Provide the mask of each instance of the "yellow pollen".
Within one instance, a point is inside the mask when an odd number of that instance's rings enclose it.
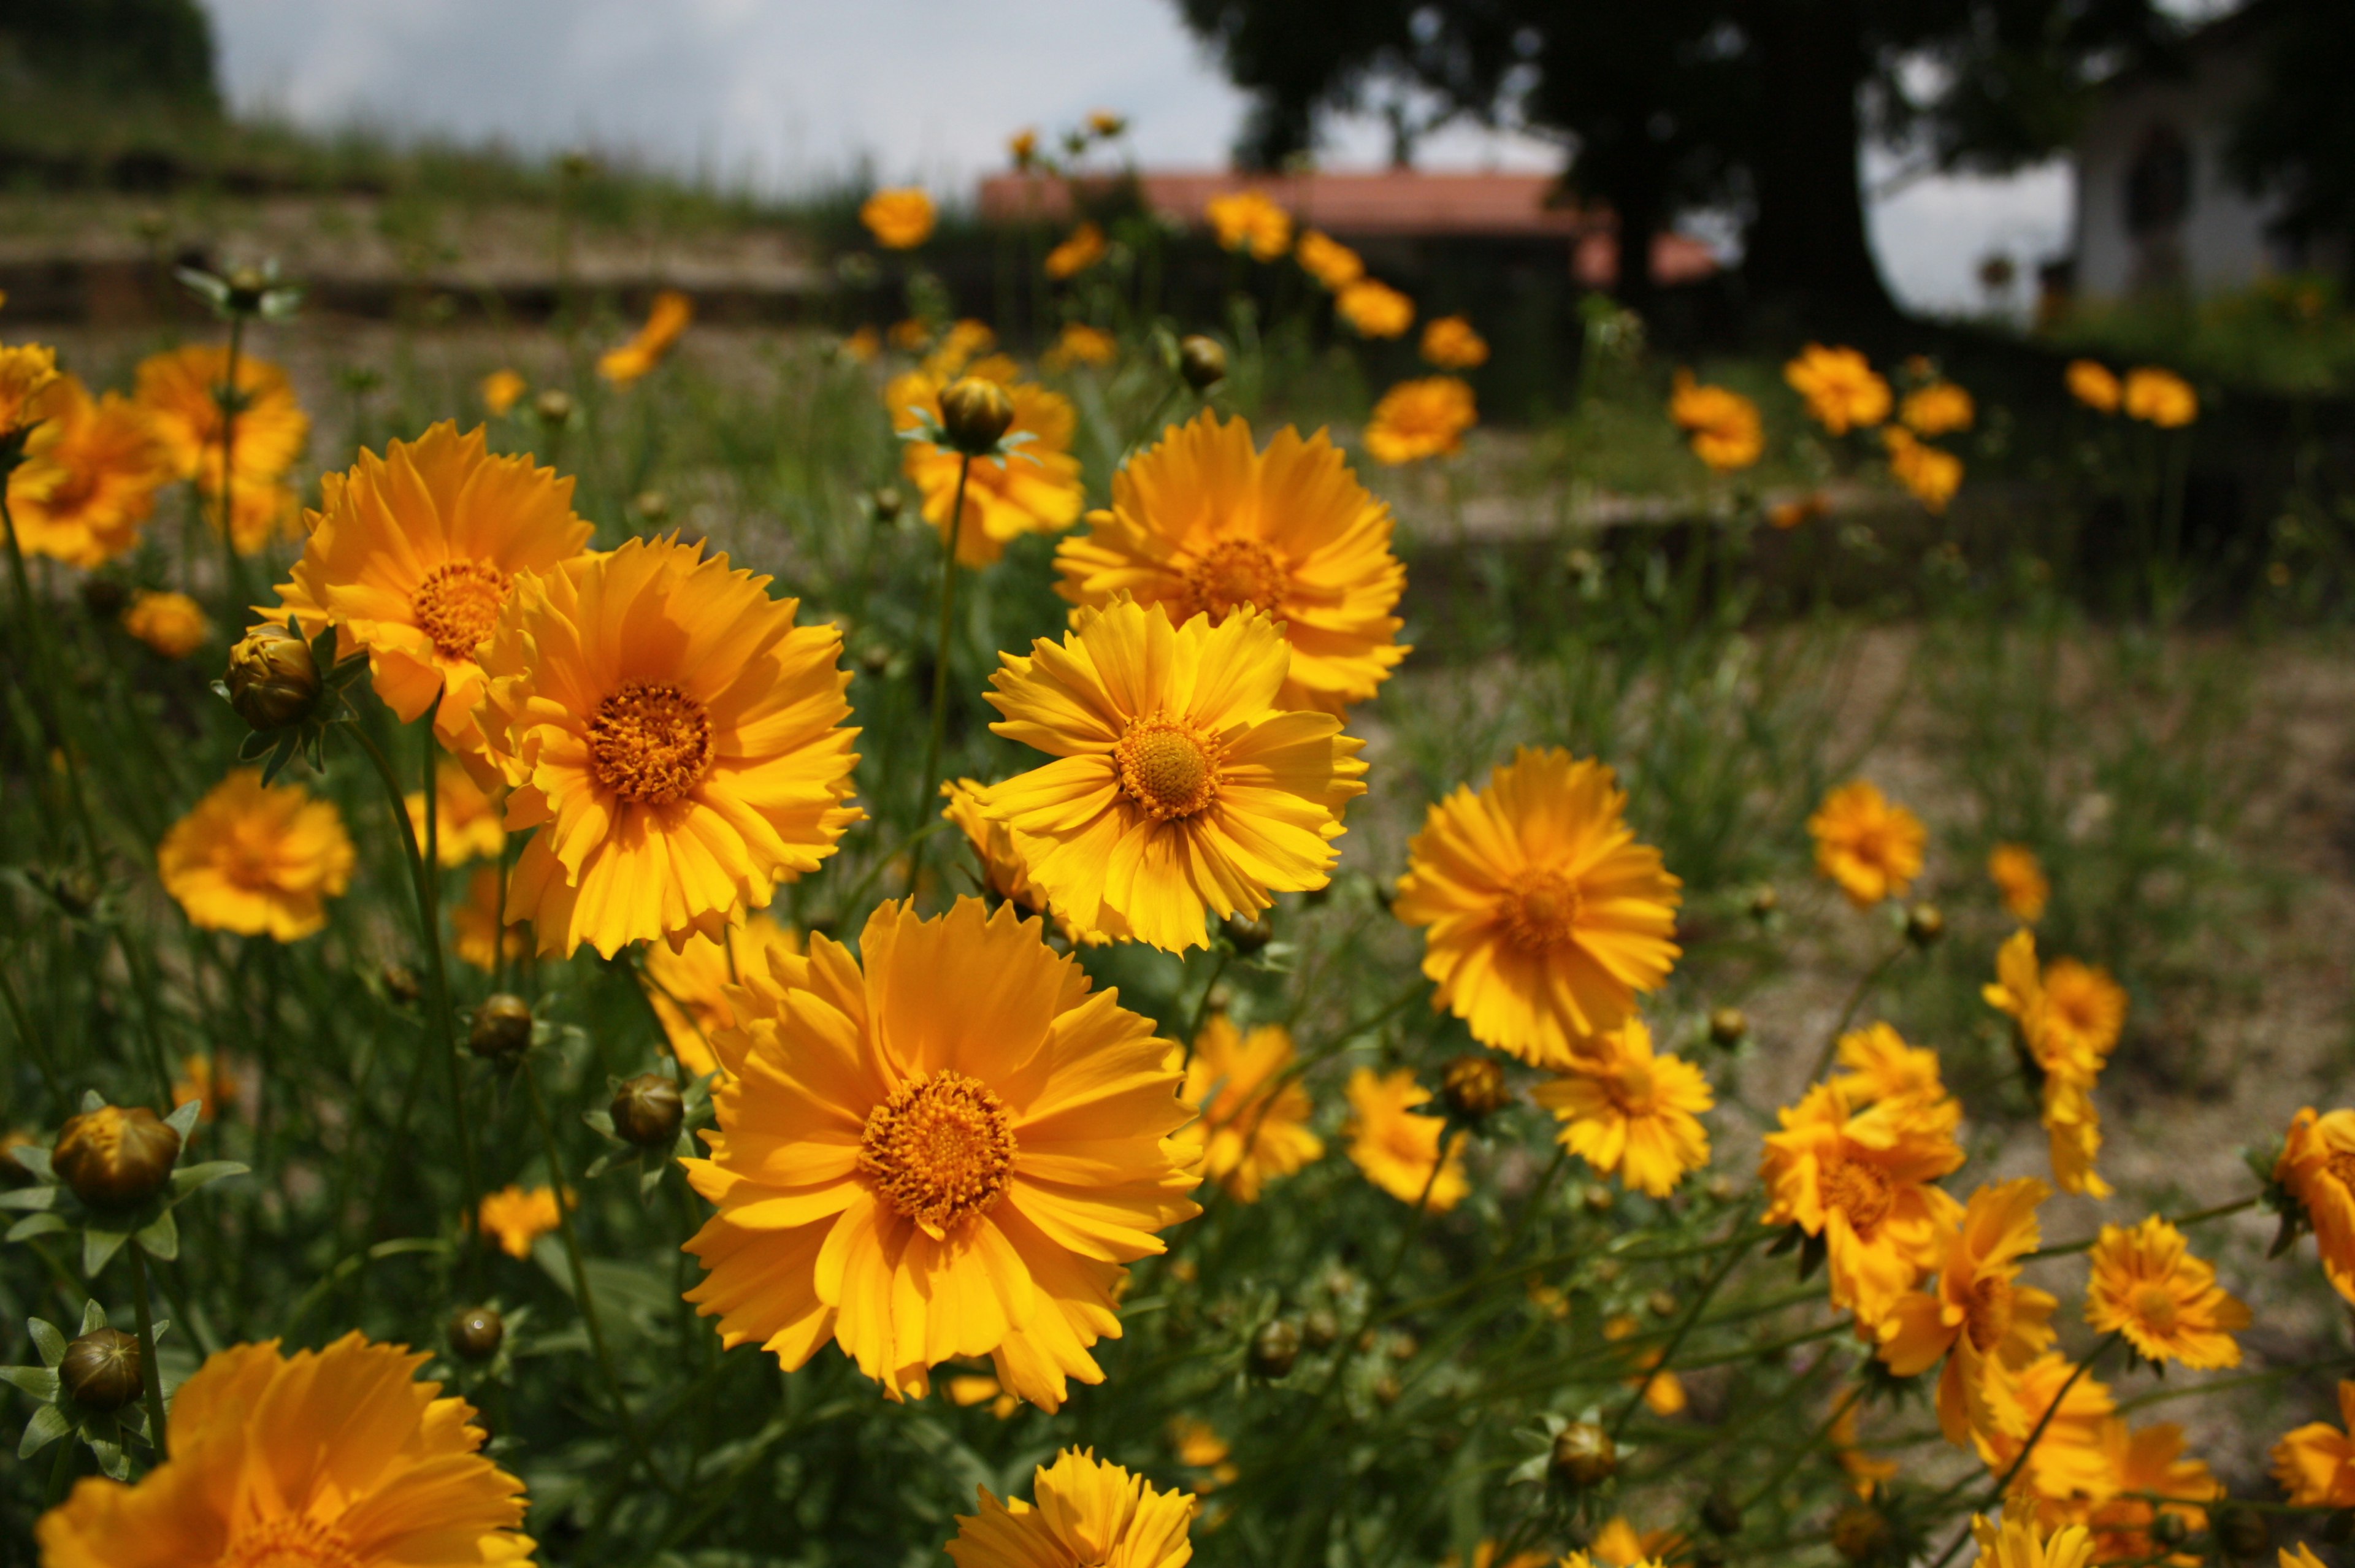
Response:
[[[628,801],[649,805],[668,805],[690,792],[710,771],[714,752],[709,719],[702,703],[671,685],[633,681],[603,699],[590,727],[589,744],[592,770],[601,784]]]
[[[1836,1157],[1824,1162],[1817,1180],[1824,1208],[1843,1212],[1859,1239],[1869,1239],[1892,1209],[1894,1196],[1889,1177],[1881,1168],[1865,1162]]]
[[[1983,1353],[1993,1351],[2009,1334],[2014,1316],[2015,1292],[2009,1282],[1998,1276],[1987,1276],[1977,1279],[1971,1287],[1966,1328],[1972,1346]]]
[[[2178,1297],[2162,1284],[2156,1282],[2145,1282],[2135,1286],[2130,1296],[2133,1316],[2147,1328],[2158,1335],[2171,1334],[2178,1328],[2181,1307]]]
[[[1280,613],[1288,583],[1288,574],[1281,559],[1266,544],[1252,539],[1231,538],[1214,542],[1184,568],[1186,619],[1196,613],[1208,613],[1215,624],[1246,603],[1272,615]]]
[[[449,561],[427,573],[411,595],[411,607],[418,622],[445,658],[471,660],[478,645],[489,635],[514,584],[512,575],[487,562],[469,560]]]
[[[346,1535],[336,1528],[308,1517],[280,1516],[259,1522],[239,1532],[214,1563],[212,1568],[357,1568],[358,1559]]]
[[[1182,724],[1157,717],[1133,720],[1113,752],[1123,790],[1156,822],[1188,817],[1205,809],[1218,798],[1218,742]]]
[[[1577,884],[1557,869],[1543,869],[1526,871],[1517,877],[1499,901],[1498,913],[1511,944],[1528,952],[1542,952],[1573,940],[1582,908],[1582,898]]]
[[[987,1212],[1006,1192],[1018,1148],[1007,1113],[999,1098],[977,1080],[946,1070],[903,1085],[868,1115],[858,1166],[893,1208],[937,1240],[964,1218]]]

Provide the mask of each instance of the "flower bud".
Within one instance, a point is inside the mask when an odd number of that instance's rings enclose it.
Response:
[[[1386,1372],[1376,1379],[1371,1391],[1374,1398],[1384,1409],[1393,1405],[1402,1395],[1402,1386],[1399,1379],[1393,1374]]]
[[[575,411],[575,403],[570,395],[560,389],[550,388],[541,390],[534,400],[534,411],[543,425],[560,426],[569,423]]]
[[[1907,913],[1905,926],[1905,939],[1919,949],[1925,949],[1936,944],[1945,935],[1945,923],[1942,912],[1934,905],[1924,902],[1914,905]]]
[[[1016,414],[1010,396],[1003,384],[983,378],[967,376],[955,380],[940,394],[943,430],[952,449],[969,455],[982,455],[992,452],[1012,424]]]
[[[1646,1308],[1654,1317],[1664,1319],[1673,1317],[1678,1311],[1678,1302],[1673,1294],[1666,1290],[1658,1290],[1650,1294],[1646,1300]]]
[[[133,1336],[110,1328],[98,1328],[71,1340],[57,1370],[62,1385],[74,1401],[86,1409],[102,1413],[120,1410],[139,1399],[144,1392],[139,1340]]]
[[[2212,1515],[2211,1531],[2214,1541],[2226,1558],[2243,1561],[2258,1559],[2271,1547],[2271,1530],[2264,1516],[2249,1509],[2228,1506]]]
[[[1749,912],[1753,918],[1763,920],[1774,913],[1779,906],[1779,895],[1773,884],[1763,885],[1754,891],[1749,902]]]
[[[16,1158],[15,1151],[19,1147],[31,1146],[34,1140],[27,1134],[16,1128],[0,1133],[0,1186],[17,1187],[27,1185],[37,1179],[32,1170]]]
[[[387,993],[397,1004],[412,1004],[423,994],[421,981],[414,970],[404,965],[389,962],[383,968],[382,976]]]
[[[2185,1520],[2179,1514],[2162,1511],[2152,1522],[2150,1533],[2159,1544],[2170,1547],[2181,1545],[2189,1532]]]
[[[255,730],[264,731],[284,728],[306,718],[316,706],[322,688],[322,677],[308,643],[281,625],[264,624],[253,627],[231,648],[225,682],[231,708]]]
[[[1300,1354],[1303,1339],[1299,1327],[1290,1320],[1278,1318],[1264,1324],[1254,1336],[1249,1349],[1248,1365],[1252,1375],[1280,1381],[1291,1372]]]
[[[1450,1110],[1464,1120],[1479,1122],[1511,1102],[1511,1093],[1501,1065],[1494,1057],[1479,1052],[1466,1052],[1449,1061],[1443,1070],[1442,1094]]]
[[[272,283],[271,275],[262,269],[250,265],[233,267],[223,281],[227,286],[226,307],[233,315],[249,316],[260,314]]]
[[[1615,1476],[1618,1462],[1615,1445],[1608,1432],[1596,1423],[1582,1421],[1565,1425],[1554,1437],[1550,1458],[1550,1471],[1558,1482],[1575,1490],[1592,1489]]]
[[[52,1168],[84,1203],[97,1209],[126,1209],[137,1206],[165,1189],[182,1147],[181,1135],[144,1105],[126,1108],[103,1105],[67,1120],[52,1154]]]
[[[610,1109],[615,1134],[628,1143],[645,1148],[666,1147],[677,1137],[683,1117],[683,1101],[676,1082],[667,1073],[649,1072],[628,1079],[614,1094]]]
[[[869,501],[874,519],[878,524],[889,524],[897,520],[903,507],[904,501],[900,492],[894,486],[885,485],[877,488],[871,494]]]
[[[1273,939],[1273,926],[1264,915],[1246,920],[1238,913],[1230,914],[1221,920],[1221,933],[1238,955],[1250,956],[1264,949]]]
[[[1881,1560],[1892,1542],[1892,1532],[1886,1518],[1876,1509],[1860,1502],[1844,1507],[1833,1520],[1829,1533],[1836,1551],[1845,1561],[1861,1565]]]
[[[1732,1177],[1721,1172],[1710,1177],[1705,1186],[1704,1190],[1712,1200],[1722,1203],[1732,1201],[1739,1193],[1739,1185]]]
[[[474,1055],[486,1058],[503,1058],[517,1055],[527,1049],[532,1040],[533,1019],[530,1008],[521,997],[501,992],[488,997],[475,1008],[469,1026],[468,1045]]]
[[[505,1330],[502,1316],[495,1309],[486,1306],[462,1309],[452,1317],[447,1331],[448,1341],[453,1352],[464,1360],[479,1362],[489,1360],[497,1353],[503,1342]]]
[[[1307,1313],[1302,1320],[1302,1339],[1305,1348],[1312,1351],[1321,1351],[1328,1349],[1339,1339],[1340,1327],[1333,1314],[1320,1307]]]
[[[1587,1186],[1582,1192],[1582,1202],[1589,1211],[1598,1215],[1606,1213],[1613,1209],[1615,1200],[1611,1189],[1599,1183]]]
[[[1709,1019],[1709,1033],[1713,1042],[1721,1048],[1732,1049],[1739,1045],[1749,1034],[1749,1023],[1742,1009],[1731,1007],[1721,1007],[1712,1010]]]
[[[651,523],[659,523],[670,515],[670,506],[666,494],[658,490],[649,489],[637,494],[632,500],[631,508],[640,518]]]
[[[1195,391],[1203,393],[1224,379],[1228,373],[1228,359],[1225,348],[1212,337],[1191,334],[1181,340],[1178,350],[1178,368],[1181,376]]]

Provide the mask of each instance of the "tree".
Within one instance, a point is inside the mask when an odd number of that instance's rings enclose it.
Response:
[[[101,98],[144,98],[207,110],[218,108],[214,43],[208,18],[195,0],[0,0],[0,67],[13,66],[36,89]]]
[[[2336,236],[2348,245],[2350,270],[2355,270],[2355,36],[2343,0],[2264,0],[2269,9],[2262,84],[2240,111],[2230,154],[2235,171],[2253,190],[2277,193],[2285,199],[2280,227],[2287,237],[2305,241]]]

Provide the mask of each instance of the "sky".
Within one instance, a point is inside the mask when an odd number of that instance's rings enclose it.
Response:
[[[921,182],[945,197],[969,197],[975,176],[1003,165],[1005,138],[1025,125],[1052,133],[1100,107],[1128,115],[1136,158],[1149,167],[1219,166],[1242,118],[1243,101],[1180,25],[1172,0],[204,0],[214,19],[225,85],[240,112],[267,112],[320,130],[354,124],[542,151],[581,146],[775,191],[843,179],[867,165],[885,183]],[[2067,247],[2072,194],[2065,166],[2002,180],[1922,179],[1871,208],[1870,229],[1885,271],[1902,299],[1923,309],[1962,310],[1978,306],[1977,262],[2001,249],[2029,270]],[[1437,133],[1417,152],[1422,167],[1556,168],[1558,152],[1534,139],[1462,127]],[[1387,132],[1371,118],[1337,124],[1319,157],[1326,167],[1378,166],[1388,155]]]

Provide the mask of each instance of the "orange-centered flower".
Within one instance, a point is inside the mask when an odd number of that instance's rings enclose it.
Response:
[[[1427,324],[1421,341],[1421,355],[1428,363],[1445,370],[1475,369],[1489,359],[1490,347],[1465,315],[1451,315],[1433,319]]]
[[[2135,1228],[2104,1225],[2091,1256],[2085,1307],[2086,1320],[2097,1329],[2121,1331],[2141,1355],[2156,1362],[2172,1360],[2198,1371],[2239,1365],[2242,1349],[2232,1335],[2252,1322],[2249,1307],[2217,1284],[2214,1266],[2190,1254],[2183,1232],[2159,1216],[2152,1216]]]
[[[114,391],[94,399],[77,378],[63,374],[32,400],[30,414],[39,421],[27,443],[25,461],[6,476],[8,506],[22,550],[86,568],[99,566],[136,548],[141,527],[152,513],[155,491],[172,476],[172,461],[144,411]]]
[[[1818,872],[1835,882],[1857,908],[1869,908],[1891,897],[1902,897],[1923,869],[1927,833],[1920,819],[1907,809],[1890,801],[1870,782],[1857,779],[1829,791],[1806,826],[1816,843],[1816,863]]]
[[[1950,1442],[1965,1445],[1976,1431],[2025,1437],[2028,1420],[2019,1389],[2019,1373],[2054,1340],[2049,1319],[2059,1303],[2050,1293],[2018,1283],[2020,1258],[2041,1244],[2035,1209],[2052,1190],[2035,1178],[2023,1178],[1977,1190],[1935,1265],[1939,1275],[1934,1288],[1904,1293],[1879,1326],[1879,1356],[1898,1377],[1915,1377],[1944,1359],[1937,1402],[1942,1428]]]
[[[1558,1140],[1603,1175],[1620,1174],[1627,1185],[1657,1199],[1668,1196],[1687,1174],[1708,1164],[1710,1145],[1698,1115],[1713,1107],[1713,1095],[1701,1069],[1676,1055],[1655,1055],[1649,1029],[1639,1017],[1630,1016],[1618,1029],[1601,1038],[1596,1051],[1573,1062],[1569,1072],[1536,1088],[1532,1097],[1564,1124]]]
[[[1292,1174],[1324,1156],[1324,1143],[1308,1126],[1316,1107],[1307,1091],[1292,1071],[1295,1054],[1289,1031],[1278,1025],[1261,1025],[1244,1033],[1223,1015],[1213,1015],[1202,1029],[1188,1070],[1184,1095],[1199,1115],[1197,1134],[1204,1142],[1202,1173],[1243,1202],[1256,1202],[1267,1179]]]
[[[2355,1304],[2355,1111],[2340,1109],[2323,1114],[2307,1106],[2292,1121],[2273,1178],[2300,1201],[2311,1224],[2325,1273],[2344,1298]]]
[[[902,470],[922,495],[923,516],[946,537],[964,472],[964,508],[956,539],[957,560],[969,568],[991,565],[1000,559],[1007,543],[1026,533],[1059,533],[1079,519],[1085,500],[1079,462],[1071,453],[1077,416],[1070,399],[1033,383],[1016,380],[1013,361],[994,356],[971,365],[965,373],[1006,385],[1015,413],[1007,434],[1028,436],[1004,456],[966,459],[949,448],[913,439],[903,443]],[[955,372],[926,368],[892,379],[884,394],[897,429],[913,429],[926,413],[936,421],[941,417],[940,396]],[[957,357],[945,347],[935,358],[944,367]]]
[[[1964,1157],[1948,1124],[1903,1101],[1884,1101],[1859,1113],[1838,1083],[1814,1085],[1799,1104],[1778,1111],[1781,1130],[1765,1137],[1761,1170],[1772,1200],[1765,1224],[1793,1225],[1826,1243],[1833,1305],[1852,1310],[1863,1325],[1877,1326],[1924,1272],[1938,1266],[1963,1207],[1933,1183],[1962,1166]]]
[[[887,249],[908,250],[920,246],[932,236],[938,217],[930,196],[920,187],[898,187],[877,191],[861,206],[860,218],[878,243]]]

